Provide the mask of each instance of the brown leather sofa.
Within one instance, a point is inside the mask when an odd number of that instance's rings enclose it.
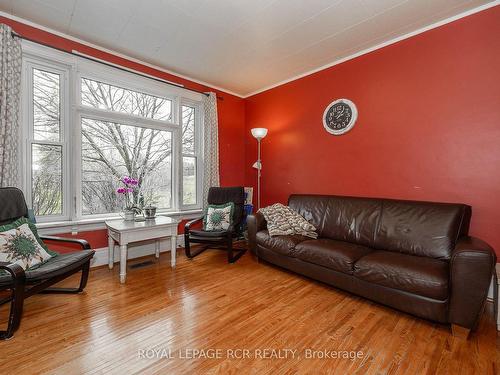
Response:
[[[279,236],[269,236],[263,215],[259,213],[248,217],[249,242],[252,251],[261,259],[295,272],[414,315],[442,323],[452,323],[453,334],[467,337],[469,330],[475,328],[483,309],[496,261],[495,254],[491,247],[482,240],[468,236],[472,208],[463,204],[455,204],[337,196],[303,195],[291,195],[287,204],[316,226],[319,236],[317,240],[297,235]]]

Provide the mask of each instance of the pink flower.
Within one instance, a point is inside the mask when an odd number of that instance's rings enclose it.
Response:
[[[126,193],[126,189],[124,188],[119,188],[115,191],[118,191],[116,192],[120,194],[124,194]]]
[[[127,188],[127,192],[131,193],[135,190],[133,188]]]

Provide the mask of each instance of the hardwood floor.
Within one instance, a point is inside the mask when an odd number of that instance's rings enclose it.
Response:
[[[187,374],[294,374],[299,373],[338,374],[499,374],[499,342],[493,319],[492,304],[488,304],[479,328],[468,341],[457,340],[449,334],[449,327],[427,322],[257,261],[248,252],[234,265],[227,265],[224,252],[208,251],[190,262],[179,251],[178,266],[174,272],[169,266],[169,254],[162,255],[158,263],[142,268],[129,269],[126,285],[119,285],[118,267],[111,271],[106,268],[92,269],[87,289],[83,295],[38,295],[27,300],[21,328],[10,341],[0,342],[0,374]],[[306,358],[307,349],[339,351],[340,357],[362,351],[361,358],[353,359]],[[184,358],[195,355],[194,350],[199,350],[198,357],[211,354],[220,358]],[[5,323],[7,309],[4,305],[0,311],[0,322]],[[247,349],[248,352],[233,352],[234,359],[229,357],[230,349]],[[289,357],[272,359],[274,354]],[[249,358],[239,358],[247,354]]]

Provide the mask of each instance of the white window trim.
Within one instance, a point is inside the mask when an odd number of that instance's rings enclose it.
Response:
[[[183,193],[182,174],[182,170],[183,156],[182,147],[179,147],[179,155],[178,155],[180,174],[179,192],[180,206],[181,210],[193,210],[202,207],[203,183],[203,169],[204,165],[203,158],[203,141],[202,143],[204,125],[202,113],[203,108],[202,103],[182,98],[179,107],[179,117],[182,122],[182,106],[186,105],[195,108],[195,123],[200,124],[195,129],[195,155],[185,155],[188,156],[192,156],[196,158],[196,170],[197,176],[196,196],[197,200],[195,204],[189,205],[184,205],[182,202]]]
[[[30,98],[32,87],[30,67],[36,65],[48,71],[57,71],[64,80],[64,92],[61,92],[61,108],[63,109],[61,127],[64,142],[63,153],[63,192],[64,206],[62,215],[36,217],[42,227],[54,225],[59,226],[66,226],[71,223],[101,222],[105,219],[118,217],[116,213],[96,215],[82,215],[81,194],[77,193],[81,187],[81,118],[85,117],[117,122],[121,124],[137,126],[139,122],[155,129],[171,131],[173,136],[172,149],[172,208],[158,211],[159,214],[179,215],[183,212],[189,214],[201,212],[202,203],[203,167],[202,137],[203,133],[203,94],[159,82],[79,57],[24,40],[22,41],[23,55],[22,130],[22,152],[22,188],[31,207],[31,152],[28,148],[28,143],[31,136],[31,112],[32,105]],[[147,94],[172,100],[172,121],[153,120],[131,115],[83,106],[80,99],[80,84],[83,77]],[[197,203],[193,205],[182,205],[182,152],[180,136],[182,116],[181,112],[183,103],[196,108],[196,119],[195,146],[197,161]],[[62,105],[64,100],[69,100],[69,105]]]

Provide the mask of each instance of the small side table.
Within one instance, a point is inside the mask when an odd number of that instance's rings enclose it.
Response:
[[[120,282],[125,283],[126,277],[128,250],[128,244],[134,242],[149,240],[155,240],[155,256],[159,259],[160,249],[160,238],[171,237],[171,267],[175,269],[176,261],[177,230],[178,222],[170,217],[159,216],[151,220],[139,221],[111,220],[105,222],[108,232],[108,263],[109,269],[113,269],[115,241],[120,247]]]

